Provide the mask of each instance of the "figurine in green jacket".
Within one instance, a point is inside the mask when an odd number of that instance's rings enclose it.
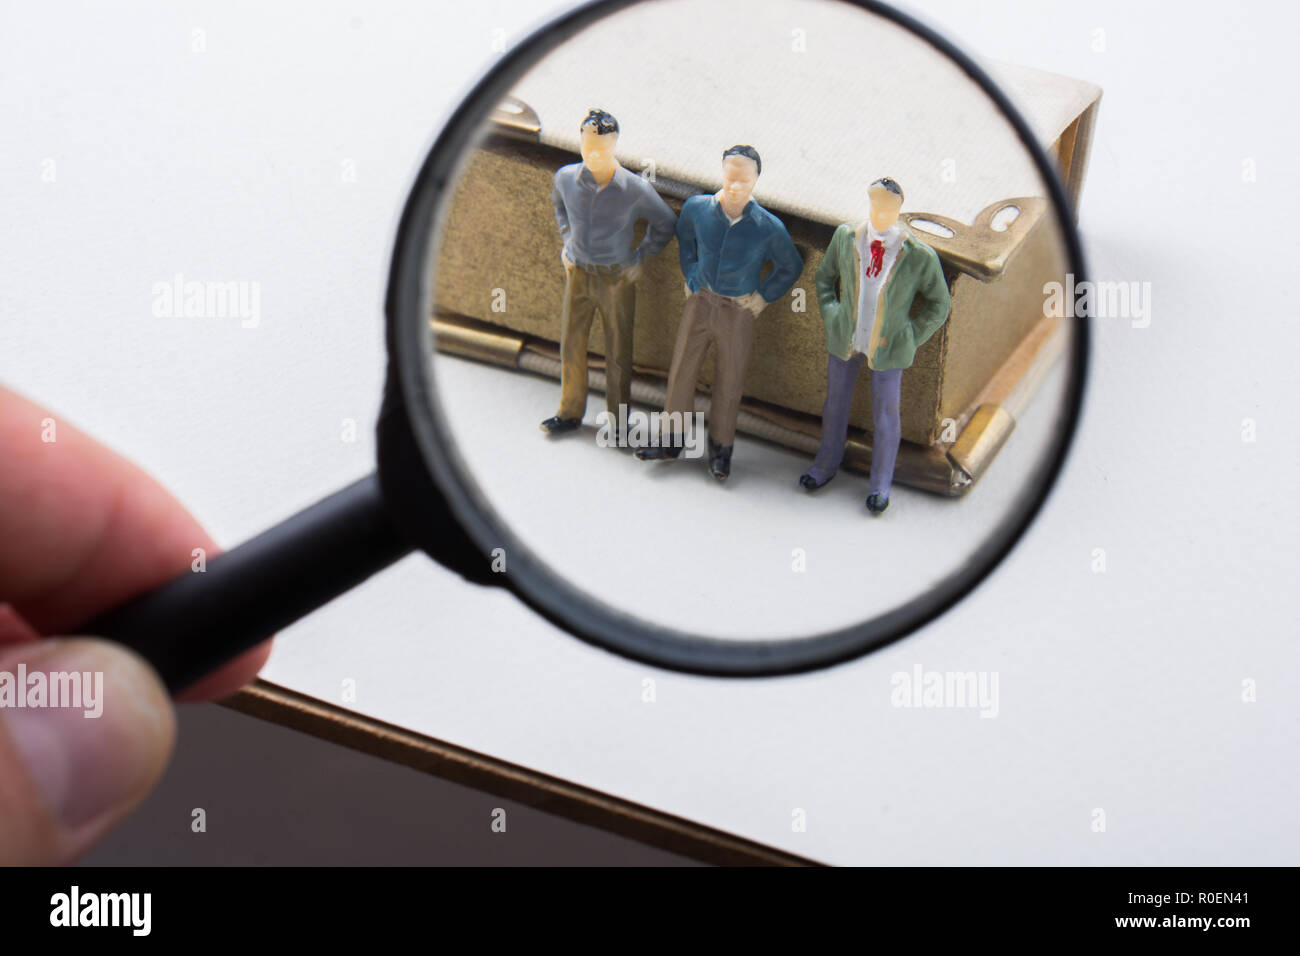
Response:
[[[870,370],[873,426],[871,466],[866,507],[875,515],[886,509],[901,437],[900,400],[902,371],[912,365],[915,353],[948,319],[951,299],[938,255],[932,248],[916,239],[899,219],[904,193],[896,181],[883,177],[869,186],[869,215],[863,223],[838,225],[816,276],[820,312],[824,322],[828,357],[827,393],[823,412],[821,446],[811,467],[800,478],[800,485],[810,491],[824,486],[835,475],[844,455],[851,402],[859,372],[864,362]],[[920,309],[913,315],[913,301],[920,299]]]

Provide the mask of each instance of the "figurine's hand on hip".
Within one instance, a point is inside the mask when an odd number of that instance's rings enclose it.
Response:
[[[749,311],[755,316],[759,315],[768,304],[760,292],[755,291],[742,298],[739,303],[741,306]]]

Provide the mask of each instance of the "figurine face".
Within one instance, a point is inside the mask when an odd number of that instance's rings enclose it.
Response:
[[[593,127],[587,127],[580,131],[580,150],[584,165],[596,175],[613,170],[615,163],[614,156],[618,138],[618,133],[598,134]]]
[[[893,227],[898,220],[902,204],[902,198],[883,186],[874,186],[869,191],[869,217],[872,228],[879,232],[884,232]]]
[[[758,168],[754,160],[746,156],[732,155],[723,160],[722,189],[723,198],[727,204],[738,210],[743,209],[750,199],[758,177]]]

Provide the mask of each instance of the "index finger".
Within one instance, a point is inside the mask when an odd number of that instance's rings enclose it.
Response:
[[[0,569],[0,605],[9,604],[32,631],[44,636],[72,633],[98,614],[191,568],[197,548],[210,557],[219,548],[182,505],[146,473],[55,415],[0,386]],[[245,653],[186,692],[183,699],[210,699],[227,695],[253,678],[267,659],[269,642]],[[7,630],[9,640],[24,636],[20,626],[12,624]],[[5,637],[5,614],[0,614],[0,641]]]

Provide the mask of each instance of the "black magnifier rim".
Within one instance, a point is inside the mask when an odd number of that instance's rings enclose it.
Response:
[[[672,670],[711,676],[770,676],[806,672],[851,660],[914,632],[958,602],[995,569],[1021,538],[1056,484],[1078,427],[1087,373],[1090,335],[1086,319],[1075,317],[1065,396],[1064,425],[1041,470],[1045,480],[1025,495],[1021,507],[958,568],[924,594],[866,622],[809,637],[739,640],[694,635],[651,623],[604,604],[556,574],[511,535],[477,487],[459,457],[437,401],[433,374],[433,343],[427,310],[431,302],[435,213],[456,182],[463,150],[477,144],[484,120],[523,74],[553,48],[600,18],[645,0],[595,0],[544,26],[519,44],[481,79],[453,113],[417,175],[398,227],[389,287],[389,331],[411,427],[434,480],[457,519],[486,556],[497,547],[507,548],[506,584],[524,603],[553,623],[589,643],[632,659]],[[1054,168],[1021,114],[981,68],[931,28],[876,0],[827,0],[842,3],[882,17],[916,35],[946,57],[982,89],[1011,124],[1047,188],[1077,283],[1087,278],[1082,247],[1065,192]]]

